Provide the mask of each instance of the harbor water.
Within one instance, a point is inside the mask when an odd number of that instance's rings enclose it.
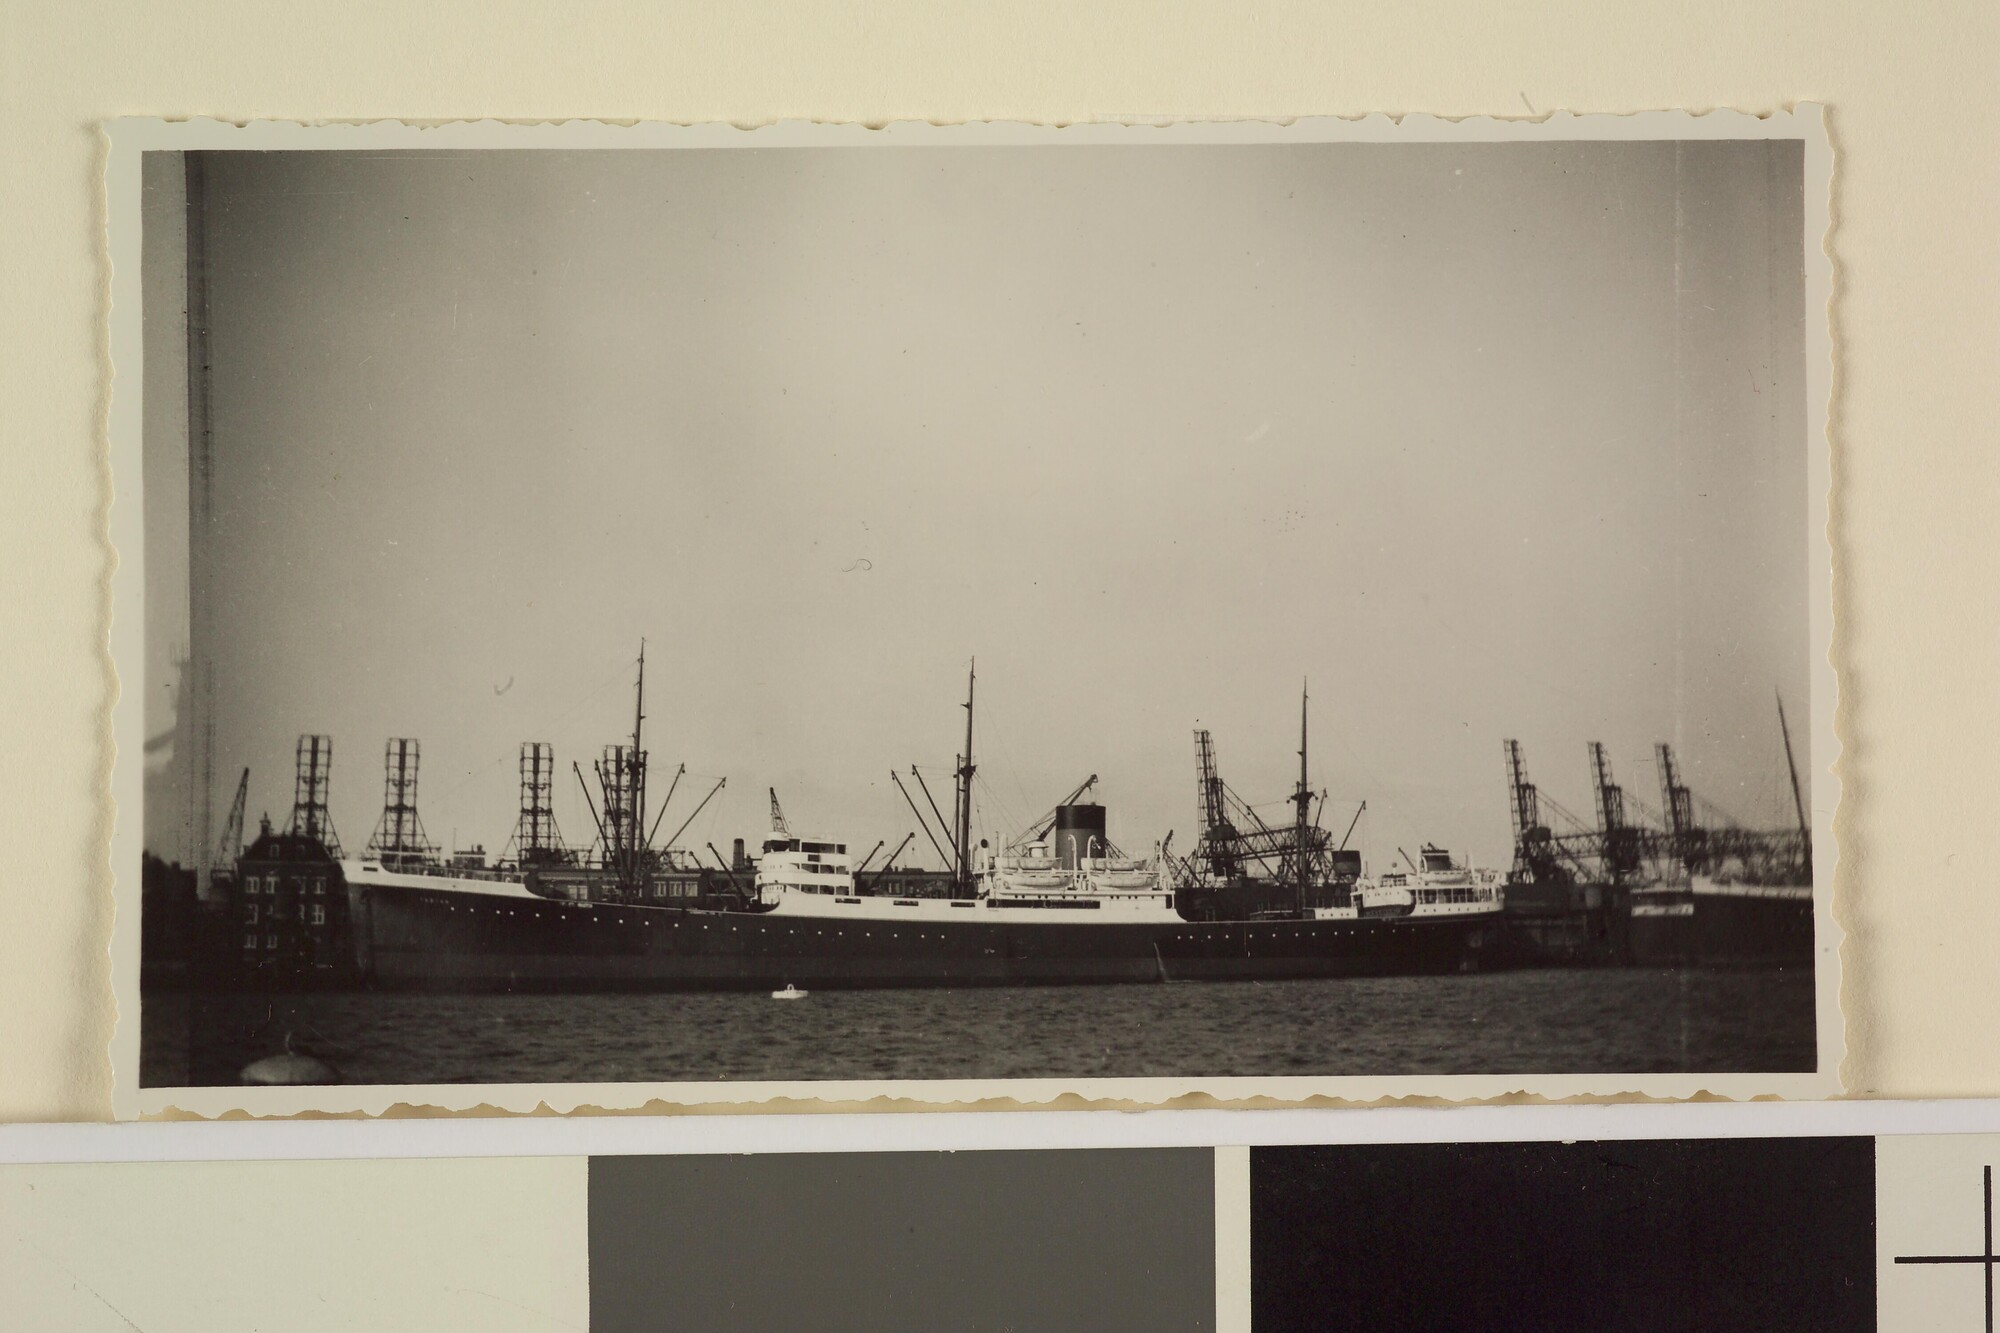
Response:
[[[764,993],[440,994],[345,992],[250,994],[151,992],[145,999],[141,1082],[152,1087],[234,1085],[243,1067],[294,1042],[331,1063],[353,1084],[856,1080],[1238,1076],[1512,1075],[1811,1071],[1816,1057],[1812,970],[1609,969],[1516,971],[1450,976],[1082,987],[818,991],[797,1002],[777,1003]]]

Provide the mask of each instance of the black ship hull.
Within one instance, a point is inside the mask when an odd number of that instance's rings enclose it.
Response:
[[[1810,890],[1725,886],[1710,891],[1670,890],[1639,891],[1633,894],[1629,944],[1633,963],[1641,965],[1781,966],[1810,964],[1814,947],[1814,914]]]
[[[532,903],[362,885],[349,887],[354,981],[379,987],[445,990],[666,990],[1107,984],[1450,973],[1477,969],[1496,942],[1497,922],[1482,920],[1288,920],[1196,923],[1136,922],[843,921],[795,915],[608,904]]]
[[[1630,946],[1625,891],[1617,886],[1556,881],[1544,883],[1509,883],[1505,893],[1503,955],[1509,965],[1519,967],[1589,967],[1618,965],[1629,960]]]

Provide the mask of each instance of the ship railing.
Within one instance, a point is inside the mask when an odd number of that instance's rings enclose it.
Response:
[[[1416,903],[1427,905],[1476,904],[1498,901],[1497,895],[1491,888],[1471,885],[1451,885],[1438,887],[1425,887],[1416,891]]]
[[[363,859],[362,864],[375,866],[392,873],[410,874],[438,878],[466,879],[493,882],[519,882],[519,872],[506,867],[460,867],[434,861],[389,864],[373,858]]]
[[[1084,896],[1111,893],[1172,893],[1172,887],[1143,869],[1131,871],[1103,871],[1094,873],[1081,871],[1037,872],[1011,875],[1004,872],[992,878],[994,892],[1033,896]],[[1108,878],[1113,876],[1128,878],[1146,877],[1145,883],[1120,883]],[[1024,882],[1031,875],[1038,880],[1052,877],[1054,883]]]
[[[1796,900],[1812,897],[1813,889],[1810,884],[1774,884],[1725,879],[1709,879],[1709,889],[1695,889],[1696,894]]]
[[[1019,877],[997,876],[990,883],[993,892],[1021,896],[1059,897],[1119,895],[1167,895],[1174,891],[1172,886],[1156,876],[1141,877],[1135,872],[1119,878],[1134,882],[1121,882],[1117,879],[1080,874],[1067,875],[1057,883],[1023,883]]]
[[[1123,900],[1135,902],[1171,902],[1172,891],[1150,889],[1128,890],[1105,889],[1081,893],[1069,893],[1058,890],[995,890],[984,896],[992,906],[1004,906],[1014,903],[1066,902]]]

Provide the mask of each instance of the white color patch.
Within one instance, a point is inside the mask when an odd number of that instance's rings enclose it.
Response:
[[[233,1330],[437,1330],[454,1328],[543,1333],[588,1327],[587,1162],[581,1157],[548,1158],[10,1165],[0,1168],[0,1304],[9,1327],[99,1333],[229,1333]]]

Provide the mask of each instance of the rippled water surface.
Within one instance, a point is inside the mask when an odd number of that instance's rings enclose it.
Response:
[[[1607,969],[1499,972],[1464,976],[956,990],[821,991],[795,1002],[774,1002],[765,994],[431,995],[372,992],[243,996],[156,994],[144,1001],[142,1082],[149,1086],[235,1084],[244,1065],[280,1050],[293,1032],[353,1083],[562,1082],[1298,1075],[1506,1074],[1803,1071],[1814,1067],[1813,986],[1809,969],[1750,971]]]

